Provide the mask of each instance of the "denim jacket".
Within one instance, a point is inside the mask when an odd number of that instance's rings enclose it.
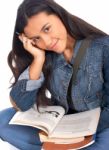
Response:
[[[73,67],[74,59],[76,56],[79,48],[81,44],[82,40],[78,40],[75,45],[74,50],[74,54],[72,58],[70,63],[66,62],[64,57],[63,54],[54,54],[53,57],[53,61],[52,66],[53,70],[51,75],[50,78],[50,86],[48,90],[50,91],[52,98],[53,102],[57,105],[62,105],[66,110],[66,114],[70,106],[78,112],[87,110],[95,108],[100,106],[102,110],[101,112],[100,123],[99,121],[98,131],[105,128],[109,127],[109,36],[104,36],[104,37],[93,39],[84,56],[79,67],[76,80],[76,84],[72,85],[71,94],[72,100],[71,98],[71,103],[69,106],[67,99],[67,93],[70,80],[73,73]],[[28,72],[29,66],[20,76],[17,82],[11,90],[10,95],[18,107],[23,111],[24,111],[30,108],[35,103],[38,90],[41,86],[44,80],[44,76],[42,72],[39,80],[30,80],[29,77],[29,70]]]

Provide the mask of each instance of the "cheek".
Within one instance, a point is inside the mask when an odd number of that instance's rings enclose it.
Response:
[[[60,33],[60,39],[64,40],[65,42],[67,39],[67,32],[64,30],[63,29]]]
[[[67,41],[67,36],[66,32],[61,32],[60,35],[60,41],[62,41],[63,45],[66,45]]]
[[[66,40],[67,38],[67,31],[65,27],[64,27],[62,23],[58,23],[55,27],[53,31],[54,34],[56,38],[57,36],[58,38]]]
[[[46,47],[45,44],[42,42],[39,43],[35,46],[38,47],[40,49],[44,49],[45,51]]]
[[[67,44],[66,40],[62,39],[60,39],[57,47],[58,47],[58,51],[59,49],[62,53],[66,48],[66,44],[67,46],[66,42]]]

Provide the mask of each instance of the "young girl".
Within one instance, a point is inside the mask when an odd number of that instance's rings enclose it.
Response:
[[[38,134],[39,130],[32,127],[12,125],[8,124],[10,120],[13,116],[18,110],[25,111],[32,107],[36,102],[37,106],[44,105],[60,105],[64,107],[67,113],[72,113],[84,111],[98,107],[101,107],[101,114],[96,137],[96,142],[90,146],[83,149],[88,150],[108,150],[109,144],[108,140],[109,138],[109,69],[109,36],[103,32],[90,25],[84,21],[77,17],[71,14],[52,0],[24,0],[18,9],[13,39],[12,51],[9,54],[8,59],[9,65],[12,71],[15,78],[10,94],[11,102],[13,104],[13,108],[9,108],[4,110],[0,112],[0,135],[1,139],[10,143],[16,147],[22,150],[39,150],[42,148],[42,144],[39,138]],[[73,64],[83,40],[91,37],[91,42],[82,60],[77,73],[76,78],[76,82],[74,85],[70,82],[73,74],[74,68]],[[46,90],[49,90],[51,94],[51,98],[46,98]],[[70,89],[71,95],[68,95]]]

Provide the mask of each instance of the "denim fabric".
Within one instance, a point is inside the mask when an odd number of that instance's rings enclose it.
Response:
[[[109,128],[105,129],[103,131],[96,135],[96,138],[95,143],[85,148],[80,149],[83,150],[109,150]]]
[[[12,108],[7,108],[9,109],[6,109],[2,111],[0,111],[0,138],[3,140],[8,142],[13,145],[17,148],[21,150],[41,150],[42,144],[40,141],[38,133],[39,130],[35,128],[27,126],[11,125],[9,125],[9,122],[11,118],[12,118],[16,111]]]
[[[44,80],[44,76],[42,72],[41,75],[39,79],[40,80],[29,80],[29,66],[19,77],[18,79],[19,81],[25,79],[27,79],[26,87],[26,91],[31,91],[35,89],[37,88],[35,87],[40,88]]]
[[[53,62],[52,65],[53,70],[50,79],[50,86],[48,90],[49,90],[52,96],[52,99],[56,105],[62,105],[66,110],[66,114],[70,106],[74,110],[79,111],[83,111],[95,108],[96,107],[101,106],[102,110],[100,121],[98,128],[98,132],[103,129],[109,127],[109,119],[106,118],[109,117],[109,63],[109,36],[104,36],[104,37],[93,39],[90,45],[87,49],[86,53],[79,67],[79,69],[77,75],[76,84],[72,86],[71,94],[72,96],[72,103],[69,107],[67,97],[67,92],[70,80],[73,73],[73,69],[71,65],[72,64],[73,66],[74,60],[76,56],[82,40],[78,40],[75,45],[74,50],[74,55],[72,59],[70,64],[66,62],[64,57],[63,54],[53,54],[52,57]],[[39,83],[41,84],[43,83],[39,82],[34,86],[33,84],[34,90],[30,90],[33,88],[27,85],[27,81],[31,82],[31,86],[33,81],[30,81],[29,78],[26,77],[30,75],[29,74],[27,70],[26,76],[22,79],[18,81],[11,91],[10,94],[12,98],[15,102],[23,111],[28,109],[33,105],[36,100],[37,93],[39,88]],[[42,76],[39,80],[33,82],[36,82],[40,80],[42,80]],[[25,74],[25,70],[24,73],[22,74]]]

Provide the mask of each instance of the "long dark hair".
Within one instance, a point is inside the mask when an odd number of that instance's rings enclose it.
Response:
[[[13,40],[12,49],[9,54],[8,57],[8,63],[13,73],[15,80],[15,82],[11,85],[13,86],[17,81],[20,74],[31,64],[33,60],[33,56],[28,52],[24,49],[23,45],[19,39],[17,33],[22,33],[24,32],[24,28],[27,24],[28,23],[28,19],[37,14],[43,11],[49,14],[54,14],[58,16],[61,20],[65,26],[68,33],[70,35],[77,40],[85,38],[91,35],[91,36],[95,37],[98,36],[102,36],[106,35],[105,33],[89,24],[83,20],[71,14],[62,7],[52,0],[24,0],[19,7],[17,13],[16,22],[13,36]],[[43,71],[45,78],[45,80],[37,95],[37,104],[40,105],[45,105],[49,103],[50,101],[46,96],[45,92],[47,88],[49,88],[49,82],[50,75],[52,71],[52,52],[46,52],[46,58],[45,62],[43,66]]]

